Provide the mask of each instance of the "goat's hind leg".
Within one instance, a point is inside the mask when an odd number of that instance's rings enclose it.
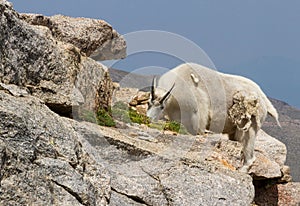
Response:
[[[257,133],[257,129],[252,125],[249,129],[248,131],[244,132],[241,142],[243,146],[242,153],[243,151],[243,165],[240,169],[241,172],[245,172],[246,173],[254,162],[256,158],[255,159],[254,151],[255,141]],[[242,132],[241,130],[240,132]]]

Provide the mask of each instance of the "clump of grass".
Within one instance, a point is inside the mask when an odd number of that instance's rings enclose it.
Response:
[[[113,127],[116,125],[111,115],[111,112],[106,110],[102,108],[99,108],[97,112],[92,111],[92,110],[83,109],[78,113],[79,120],[85,121],[101,125],[102,126],[106,126]]]
[[[188,133],[184,126],[180,123],[176,121],[170,121],[162,122],[164,121],[160,121],[158,122],[152,122],[148,125],[151,129],[152,128],[160,130],[166,130],[171,131],[182,134],[188,134]]]
[[[105,110],[100,108],[100,110],[99,108],[96,114],[97,119],[97,123],[102,126],[105,126],[112,127],[116,126],[116,124],[109,112]]]
[[[164,130],[167,130],[179,133],[181,126],[181,124],[175,121],[168,121],[164,126]]]
[[[167,130],[175,132],[181,134],[188,134],[188,133],[185,127],[180,123],[176,121],[167,121],[164,127],[164,130]]]
[[[137,113],[137,111],[130,109],[129,110],[129,115],[130,119],[133,123],[144,124],[148,125],[150,124],[150,120],[149,117],[146,116],[142,114]]]

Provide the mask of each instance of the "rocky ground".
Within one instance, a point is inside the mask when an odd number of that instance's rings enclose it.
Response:
[[[48,17],[30,14],[19,14],[14,11],[10,3],[4,0],[0,0],[0,163],[0,205],[158,205],[295,205],[300,203],[300,183],[290,182],[289,169],[285,164],[287,150],[284,144],[260,130],[255,150],[257,159],[248,174],[239,172],[241,147],[239,143],[230,141],[224,134],[209,134],[202,136],[193,136],[167,132],[132,123],[118,123],[116,127],[106,127],[79,120],[80,111],[95,117],[99,109],[108,110],[112,101],[128,101],[136,90],[125,88],[120,90],[122,95],[113,96],[113,84],[105,67],[94,60],[103,59],[124,58],[125,42],[110,25],[103,21],[60,16]]]

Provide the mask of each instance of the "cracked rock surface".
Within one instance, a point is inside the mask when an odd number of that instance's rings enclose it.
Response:
[[[60,15],[51,16],[49,17],[37,14],[21,14],[21,19],[33,25],[42,26],[48,28],[51,32],[52,36],[56,39],[60,41],[72,44],[78,48],[86,55],[90,56],[98,61],[126,58],[126,43],[123,37],[114,30],[108,23],[103,20],[99,20],[87,18],[76,18]]]
[[[110,188],[109,182],[110,177],[106,169],[102,165],[97,163],[94,158],[90,155],[88,147],[83,147],[81,141],[82,137],[72,127],[67,121],[51,111],[42,103],[37,98],[31,97],[14,97],[2,90],[0,92],[0,113],[1,117],[0,122],[0,179],[1,183],[0,198],[0,205],[56,205],[60,204],[87,205],[104,205],[108,203]]]
[[[208,163],[191,162],[187,160],[176,160],[163,157],[148,151],[136,148],[126,148],[126,145],[118,144],[117,139],[111,140],[113,130],[110,137],[97,126],[87,123],[74,123],[75,130],[83,134],[88,142],[94,146],[111,177],[111,187],[112,191],[109,205],[209,205],[217,204],[224,205],[249,205],[252,201],[254,197],[254,189],[251,177],[241,173],[238,175],[233,171],[224,169],[220,166]]]
[[[7,85],[15,85],[19,86],[28,93],[43,100],[52,110],[64,116],[73,116],[73,110],[79,107],[83,107],[88,110],[97,110],[100,106],[105,109],[109,107],[112,91],[112,84],[105,66],[88,57],[85,53],[90,53],[97,49],[102,48],[102,43],[111,42],[113,31],[112,27],[105,22],[100,20],[84,19],[79,19],[61,16],[49,17],[44,17],[40,15],[21,15],[14,10],[9,2],[2,0],[0,2],[0,82]],[[116,49],[113,44],[110,44],[109,49]],[[88,28],[94,32],[86,32],[83,34]],[[119,58],[113,55],[106,58]],[[126,50],[126,45],[123,45],[121,49]],[[105,51],[101,50],[101,54],[106,55]],[[50,25],[42,24],[47,21]]]

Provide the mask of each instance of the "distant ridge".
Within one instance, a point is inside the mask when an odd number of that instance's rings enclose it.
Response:
[[[281,124],[282,128],[278,127],[275,122],[275,121],[268,117],[262,129],[272,136],[276,138],[282,142],[287,146],[288,151],[286,164],[290,166],[293,180],[299,182],[300,180],[300,110],[296,108],[289,105],[285,102],[271,98],[270,99],[277,110],[279,114],[279,120]]]
[[[281,124],[282,128],[278,127],[275,121],[270,117],[268,117],[262,128],[265,131],[270,135],[276,138],[282,142],[286,145],[288,150],[287,159],[287,163],[290,167],[293,178],[293,180],[299,182],[300,180],[300,110],[287,104],[286,102],[271,98],[269,98],[277,110],[279,114],[279,120]],[[149,76],[145,76],[124,71],[110,68],[109,70],[111,78],[115,82],[120,82],[122,87],[145,88],[150,85],[153,77]]]
[[[125,71],[112,68],[109,68],[109,71],[112,81],[115,82],[119,83],[121,87],[139,88],[141,90],[149,90],[149,86],[150,87],[152,82],[153,76],[146,75],[142,75],[131,72],[127,72]]]

